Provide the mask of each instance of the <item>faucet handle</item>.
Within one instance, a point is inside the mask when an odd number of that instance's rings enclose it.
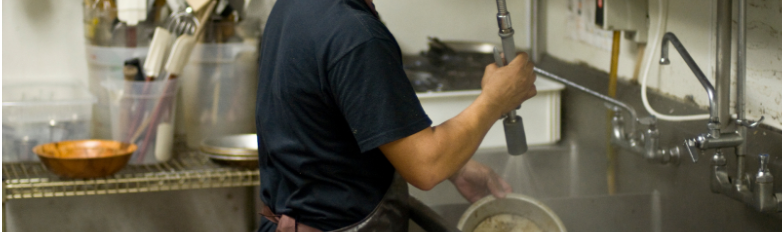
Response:
[[[760,183],[764,183],[773,182],[773,177],[770,172],[768,168],[769,158],[769,154],[760,154],[759,157],[760,166],[758,172],[756,176],[756,181]]]
[[[666,57],[662,57],[661,59],[660,57],[659,64],[664,65],[670,64],[670,59]]]
[[[657,120],[656,117],[652,116],[648,116],[650,117],[645,117],[638,120],[639,123],[643,125],[647,126],[651,129],[656,129],[656,124]]]
[[[769,171],[768,167],[769,159],[769,154],[759,154],[759,161],[760,163],[759,172],[767,172]]]
[[[685,139],[684,144],[692,159],[694,163],[697,163],[699,159],[700,153],[700,149],[697,144],[698,142],[697,138],[694,138],[690,139]]]
[[[748,128],[755,128],[764,120],[764,116],[761,116],[761,117],[759,120],[755,121],[744,119],[746,120],[737,119],[736,121],[738,125],[747,127]]]

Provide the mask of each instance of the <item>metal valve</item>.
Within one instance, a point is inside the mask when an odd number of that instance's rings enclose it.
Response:
[[[760,119],[756,121],[746,120],[737,119],[736,121],[738,125],[747,127],[748,128],[755,128],[764,120],[764,116],[760,116],[762,117]]]
[[[769,154],[760,154],[759,157],[759,162],[760,164],[758,172],[756,176],[756,181],[760,183],[764,183],[773,182],[773,177],[770,172],[768,168],[769,158]]]
[[[687,139],[683,142],[692,159],[694,163],[697,163],[699,159],[700,153],[700,149],[698,145],[698,138],[694,138],[690,139]]]

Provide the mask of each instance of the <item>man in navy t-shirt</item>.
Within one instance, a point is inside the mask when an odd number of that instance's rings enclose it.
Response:
[[[292,218],[296,224],[323,230],[335,230],[359,222],[373,211],[390,186],[395,172],[415,187],[426,190],[449,178],[467,199],[473,202],[490,193],[501,198],[511,188],[490,169],[470,159],[488,130],[501,116],[535,95],[533,65],[523,53],[505,67],[497,68],[494,64],[488,65],[482,82],[483,91],[476,101],[456,117],[436,127],[432,126],[402,68],[401,52],[393,36],[378,18],[371,0],[277,0],[266,25],[262,44],[256,114],[261,180],[261,197],[271,214]],[[264,219],[260,231],[274,231],[277,222]]]

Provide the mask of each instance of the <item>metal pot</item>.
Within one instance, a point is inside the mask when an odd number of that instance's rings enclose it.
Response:
[[[564,225],[557,215],[549,208],[539,201],[525,195],[510,193],[505,198],[499,199],[492,196],[488,196],[476,202],[469,207],[462,216],[457,226],[458,229],[465,232],[472,232],[483,221],[493,216],[501,214],[509,214],[523,217],[533,222],[541,231],[552,232],[566,232]]]

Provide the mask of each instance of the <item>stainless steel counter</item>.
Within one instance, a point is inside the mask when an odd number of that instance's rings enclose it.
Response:
[[[573,89],[563,91],[562,128],[563,139],[557,145],[544,147],[531,147],[529,154],[513,157],[505,154],[503,149],[479,151],[474,158],[488,165],[508,180],[516,192],[526,194],[539,199],[548,205],[558,214],[569,231],[782,231],[782,214],[770,214],[760,213],[749,207],[726,196],[711,193],[709,186],[709,158],[713,151],[705,152],[698,163],[693,163],[685,153],[679,166],[649,163],[639,154],[618,148],[616,195],[608,195],[606,178],[607,164],[606,152],[607,148],[606,110],[602,102],[591,96]],[[768,128],[758,128],[749,130],[748,172],[753,173],[758,169],[758,153],[767,153],[771,155],[770,169],[775,178],[775,192],[782,192],[782,145],[782,133]],[[451,184],[446,182],[427,192],[411,188],[411,194],[430,206],[451,222],[456,223],[468,205]],[[607,74],[587,67],[566,63],[546,56],[537,66],[604,94],[607,89]],[[681,145],[684,139],[706,131],[706,121],[682,122],[671,122],[659,121],[660,146]],[[650,91],[649,103],[662,113],[672,111],[677,114],[702,113],[706,111],[691,103],[665,97]],[[641,103],[639,86],[620,82],[617,97],[635,108],[641,116],[647,115]],[[735,158],[732,151],[727,151],[728,166],[735,169]]]

